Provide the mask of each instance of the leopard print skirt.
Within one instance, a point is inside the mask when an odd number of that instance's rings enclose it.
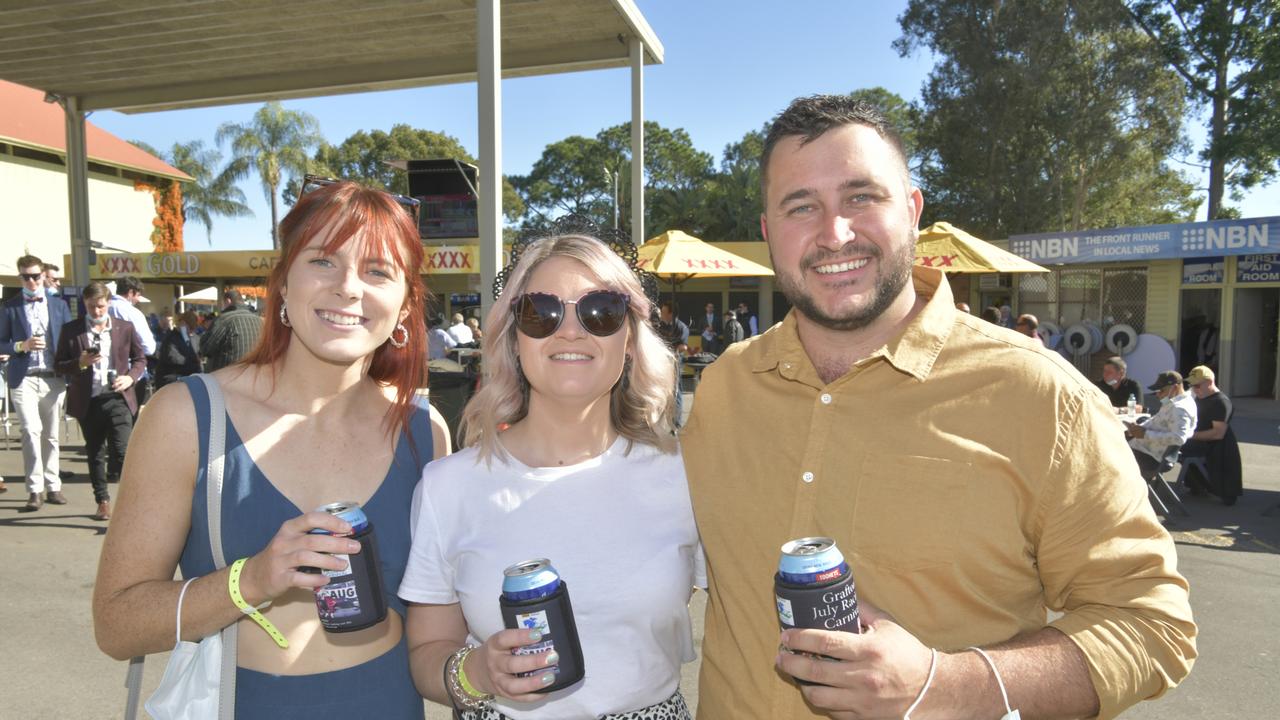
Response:
[[[620,713],[616,713],[600,716],[600,720],[693,720],[691,715],[678,689],[671,697],[664,701],[638,710]],[[458,714],[464,720],[511,720],[491,705],[481,710],[475,711],[464,711]]]

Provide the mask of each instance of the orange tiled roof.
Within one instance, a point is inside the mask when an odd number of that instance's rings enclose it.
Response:
[[[44,102],[44,92],[4,80],[0,80],[0,122],[0,141],[66,155],[65,128],[65,115],[60,105]],[[88,159],[96,162],[180,180],[191,180],[190,176],[148,153],[86,121],[85,128]]]

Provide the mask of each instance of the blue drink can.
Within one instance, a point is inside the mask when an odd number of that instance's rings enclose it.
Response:
[[[860,623],[856,593],[852,574],[834,540],[826,537],[807,537],[790,541],[782,545],[778,572],[775,576],[775,596],[779,620],[783,628],[798,628],[832,630],[860,633]]]
[[[512,601],[520,601],[537,600],[551,595],[559,588],[561,581],[558,573],[548,559],[542,558],[515,564],[505,569],[502,591],[504,597]]]
[[[344,535],[360,542],[360,553],[335,555],[347,562],[347,569],[335,570],[301,567],[300,571],[327,575],[329,583],[314,590],[318,614],[323,628],[330,633],[349,632],[371,627],[386,619],[387,605],[377,544],[372,524],[358,502],[345,501],[328,504],[316,509],[335,516],[351,524],[351,532]],[[310,534],[332,534],[325,530],[317,528],[310,530]]]
[[[810,537],[789,541],[782,546],[779,567],[779,575],[785,582],[801,585],[811,585],[824,584],[837,580],[850,572],[849,568],[835,542],[831,538],[821,537]]]
[[[554,682],[547,687],[536,691],[540,693],[552,692],[577,683],[585,676],[583,656],[567,585],[547,558],[538,558],[517,563],[505,569],[499,604],[505,627],[511,629],[534,629],[541,632],[542,638],[539,642],[513,649],[513,653],[519,655],[535,654],[556,651],[560,658],[557,666],[519,675],[524,676],[550,671],[556,675]]]
[[[317,508],[317,512],[324,512],[335,516],[351,525],[352,530],[349,536],[359,535],[369,526],[369,521],[360,504],[353,501],[342,501],[333,503]],[[325,530],[317,528],[310,531],[311,534],[332,534]]]
[[[860,633],[860,621],[857,598],[852,574],[848,565],[833,539],[825,537],[804,537],[782,544],[778,571],[774,578],[776,608],[781,626],[784,630],[788,628],[816,629]],[[811,685],[815,683],[796,678],[800,685]],[[809,655],[816,658],[831,659],[821,655]]]

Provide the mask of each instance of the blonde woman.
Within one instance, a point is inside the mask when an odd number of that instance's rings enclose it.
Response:
[[[526,247],[505,276],[506,286],[488,316],[483,387],[464,411],[464,451],[426,467],[414,501],[414,540],[400,594],[410,604],[408,632],[414,681],[425,697],[462,709],[467,720],[555,718],[688,718],[679,690],[680,664],[694,659],[687,604],[695,584],[705,586],[683,467],[674,435],[673,357],[650,325],[651,303],[635,270],[604,242],[586,235],[564,235],[539,240]],[[534,630],[504,630],[497,606],[505,567],[534,557],[548,557],[572,589],[572,599],[587,677],[575,685],[544,694],[534,692],[554,682],[555,651],[516,655],[511,651],[536,642]]]

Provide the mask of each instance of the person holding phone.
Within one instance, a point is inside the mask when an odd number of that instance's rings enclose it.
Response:
[[[22,428],[22,451],[28,498],[23,512],[38,511],[46,500],[52,504],[66,504],[59,469],[59,444],[58,423],[65,394],[65,383],[54,370],[54,353],[63,325],[71,320],[70,310],[61,297],[47,293],[43,262],[36,256],[24,255],[16,261],[22,284],[21,292],[5,302],[0,313],[0,356],[10,355],[5,379],[8,385],[12,402]],[[8,490],[0,480],[0,493]]]
[[[55,357],[55,369],[68,379],[67,412],[79,422],[85,440],[90,479],[97,507],[93,520],[108,521],[111,515],[107,475],[108,458],[117,466],[123,464],[137,410],[135,387],[146,368],[146,360],[140,339],[131,324],[112,319],[108,313],[110,291],[103,283],[95,282],[87,286],[82,295],[86,315],[68,323],[63,328]]]

